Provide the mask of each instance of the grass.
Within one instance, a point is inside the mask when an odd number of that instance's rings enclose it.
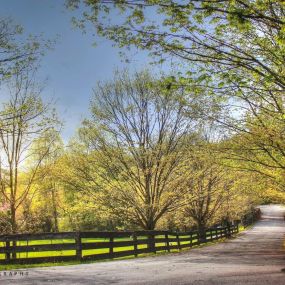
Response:
[[[29,268],[37,267],[60,266],[72,265],[79,264],[85,264],[104,261],[105,260],[91,261],[78,261],[74,261],[56,262],[51,262],[36,264],[18,264],[0,265],[0,271],[5,270]],[[17,253],[17,258],[49,257],[54,256],[66,256],[75,255],[75,250],[66,250],[62,251],[54,251],[21,253]],[[62,239],[58,240],[39,240],[29,241],[28,245],[52,244],[69,243],[74,243],[74,239]],[[101,248],[99,249],[90,249],[82,251],[82,255],[85,256],[96,254],[108,253],[110,248]],[[101,242],[109,242],[109,239],[87,239],[83,238],[82,243]],[[114,247],[114,252],[126,251],[130,250],[134,250],[134,246],[125,246],[123,247]],[[207,246],[215,243],[224,241],[226,239],[220,239],[213,242],[208,242],[204,244],[193,246],[192,248]],[[113,242],[120,241],[131,241],[131,238],[115,238]],[[147,253],[145,254],[140,254],[138,258],[155,255],[154,253]],[[125,259],[136,258],[133,256],[126,256],[128,257],[115,258],[115,260],[120,260]],[[158,251],[156,255],[167,254],[169,254],[168,251],[162,250],[164,251]],[[27,245],[27,241],[17,242],[17,245]],[[138,245],[138,249],[146,248],[148,245]],[[166,243],[156,243],[156,246],[164,246]],[[171,252],[172,254],[180,251],[176,249],[172,249]],[[170,245],[177,246],[177,242],[170,242]],[[0,260],[5,258],[4,254],[0,254]],[[184,241],[179,242],[182,245],[190,242]],[[243,231],[244,227],[239,226],[239,231]],[[138,237],[138,240],[146,239],[146,237]],[[164,238],[164,236],[156,236],[156,238]],[[190,248],[185,248],[181,251],[188,250]],[[5,245],[0,242],[0,247]],[[169,236],[169,238],[175,238],[175,236]],[[197,241],[197,239],[192,241],[193,243]],[[184,237],[190,237],[189,235]]]

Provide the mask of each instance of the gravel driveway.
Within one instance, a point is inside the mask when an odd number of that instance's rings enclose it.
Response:
[[[285,223],[283,217],[285,208],[278,205],[261,206],[263,217],[253,228],[242,233],[236,238],[223,243],[173,254],[135,259],[67,266],[27,269],[28,275],[11,277],[0,275],[0,284],[26,285],[51,284],[61,285],[94,284],[161,284],[165,285],[170,284],[221,285],[229,285],[250,284],[261,285],[266,284],[285,285],[285,273],[281,271],[285,266],[285,251],[283,246],[285,231]]]

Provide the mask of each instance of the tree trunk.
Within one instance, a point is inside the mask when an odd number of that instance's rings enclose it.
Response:
[[[10,208],[11,212],[11,229],[13,234],[17,233],[17,227],[16,214],[16,210],[15,205],[16,204],[12,203]],[[15,259],[16,259],[16,252],[13,252],[12,254],[12,258]],[[13,248],[16,247],[16,241],[13,241],[12,244]]]
[[[198,221],[197,227],[198,225],[199,241],[201,243],[202,243],[206,241],[206,227],[205,223],[204,223],[200,221],[199,223]]]
[[[11,228],[12,234],[18,233],[17,232],[17,228],[16,213],[16,209],[14,204],[12,203],[10,206],[11,215],[10,218]]]
[[[151,251],[149,252],[154,252],[155,254],[155,236],[153,234],[149,234],[148,237],[148,249]],[[152,231],[155,229],[155,222],[152,217],[150,217],[147,222],[145,229],[145,230]]]
[[[56,192],[55,185],[54,183],[51,189],[52,201],[52,208],[53,206],[52,210],[53,216],[54,228],[54,232],[58,232],[59,231],[58,224],[58,216],[56,200]]]
[[[154,230],[155,228],[155,222],[153,220],[149,220],[146,225],[145,230]]]

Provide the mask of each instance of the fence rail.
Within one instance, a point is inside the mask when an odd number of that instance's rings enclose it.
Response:
[[[212,241],[231,236],[233,234],[238,232],[238,225],[233,226],[212,228],[206,230],[206,234],[200,235],[197,231],[185,232],[155,231],[144,231],[104,232],[72,232],[52,233],[30,234],[0,235],[0,264],[21,263],[31,263],[54,262],[78,260],[89,260],[110,259],[131,256],[136,256],[147,253],[155,253],[163,251],[179,250]]]

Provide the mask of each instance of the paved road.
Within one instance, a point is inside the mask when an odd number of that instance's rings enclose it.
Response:
[[[277,205],[262,206],[263,219],[251,229],[240,234],[238,238],[211,246],[194,249],[180,253],[136,259],[80,265],[28,269],[29,276],[25,277],[0,277],[0,284],[27,285],[52,284],[61,285],[100,284],[160,284],[166,285],[171,284],[216,285],[263,285],[267,284],[285,285],[285,274],[281,271],[285,266],[285,251],[283,247],[285,231],[285,223],[283,217],[285,208]]]

